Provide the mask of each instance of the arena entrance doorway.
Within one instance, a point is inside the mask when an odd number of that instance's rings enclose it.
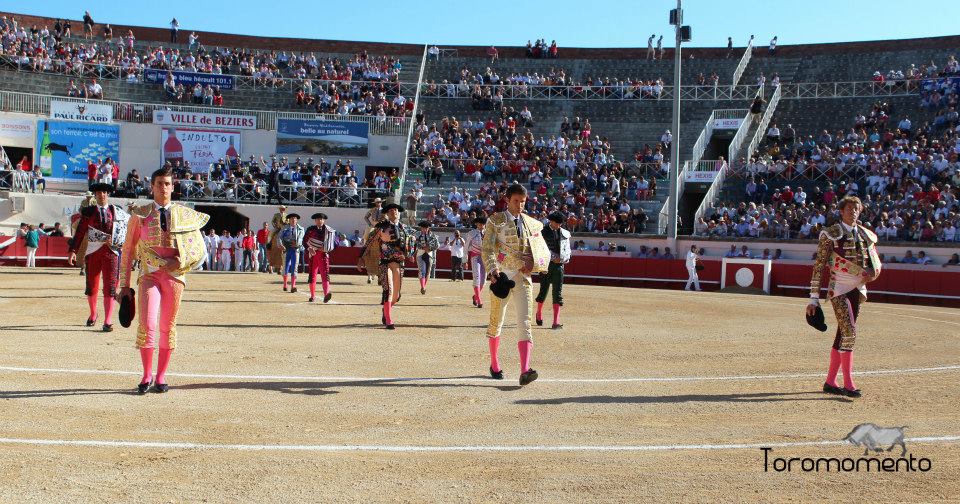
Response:
[[[207,224],[203,229],[204,233],[209,229],[214,229],[219,236],[225,229],[234,235],[239,231],[247,228],[249,224],[249,218],[243,215],[237,211],[236,207],[215,205],[196,205],[194,208],[198,211],[210,215],[210,219]]]

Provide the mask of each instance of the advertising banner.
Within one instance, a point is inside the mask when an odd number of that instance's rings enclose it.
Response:
[[[693,171],[689,170],[685,172],[685,181],[695,183],[712,183],[719,172],[720,171]]]
[[[35,119],[29,119],[22,116],[15,116],[3,113],[0,113],[0,139],[5,141],[16,139],[22,140],[26,139],[28,147],[35,138]]]
[[[207,173],[211,164],[218,162],[221,157],[227,162],[231,158],[239,157],[241,146],[241,131],[164,127],[161,131],[162,161],[169,161],[174,164],[179,160],[182,164],[189,162],[191,169],[194,173]]]
[[[119,164],[120,140],[120,126],[115,124],[106,124],[64,121],[38,120],[35,153],[44,176],[60,180],[87,180],[87,166],[90,161],[98,162],[109,157]]]
[[[83,121],[87,122],[108,123],[113,122],[113,105],[105,104],[75,101],[51,100],[51,107],[50,118],[56,120]]]
[[[177,84],[182,84],[186,87],[191,87],[198,83],[205,85],[218,86],[223,90],[233,90],[235,81],[233,76],[229,75],[187,72],[183,71],[172,71]],[[166,80],[167,70],[147,69],[144,72],[144,80],[151,83],[162,84]]]
[[[257,129],[257,120],[255,115],[230,115],[211,113],[174,111],[170,110],[153,110],[153,123],[161,125],[209,128],[252,129]]]
[[[714,119],[714,129],[731,129],[735,130],[739,128],[742,123],[744,119],[742,118],[732,118],[728,119]]]
[[[369,125],[366,121],[360,122],[342,121],[292,119],[278,118],[277,125],[277,154],[289,155],[316,156],[368,157],[368,143]]]

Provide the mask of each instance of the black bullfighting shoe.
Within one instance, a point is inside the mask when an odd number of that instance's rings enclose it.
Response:
[[[500,380],[504,379],[504,375],[502,370],[498,371],[494,371],[492,367],[490,367],[490,372],[491,378],[495,379],[496,380]]]
[[[531,369],[521,375],[519,381],[520,386],[524,386],[530,384],[538,378],[538,374],[536,370]]]

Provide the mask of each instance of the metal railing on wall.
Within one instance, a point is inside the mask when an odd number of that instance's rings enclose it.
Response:
[[[360,79],[349,81],[334,79],[322,79],[316,76],[298,77],[272,77],[266,78],[247,75],[224,73],[219,74],[181,69],[127,67],[97,63],[82,62],[77,64],[63,60],[51,60],[48,65],[42,61],[40,66],[34,66],[35,58],[0,54],[0,68],[24,72],[63,76],[71,78],[95,78],[107,80],[121,80],[133,85],[157,86],[163,83],[149,82],[145,77],[145,71],[162,72],[177,72],[194,73],[206,76],[232,78],[234,90],[272,90],[293,93],[302,88],[308,80],[314,88],[331,84],[367,86],[383,86],[392,97],[398,94],[409,96],[416,92],[417,83],[386,79]]]
[[[114,121],[152,123],[154,111],[177,111],[242,116],[255,116],[257,120],[257,128],[271,130],[276,129],[277,118],[289,118],[357,122],[368,122],[370,133],[376,135],[399,136],[407,133],[412,117],[384,117],[348,115],[304,113],[210,107],[157,103],[129,102],[110,100],[90,100],[60,96],[13,92],[0,90],[0,110],[47,116],[50,112],[50,101],[56,100],[107,105],[113,107]]]
[[[752,56],[753,44],[752,46],[753,39],[748,40],[748,44],[733,74],[731,88],[736,87],[739,83],[741,77],[747,67]]]
[[[393,196],[395,201],[399,201],[403,196],[403,192],[410,151],[410,145],[416,125],[415,118],[409,122],[404,150],[404,161],[400,168],[399,185],[396,192]],[[426,65],[428,48],[425,44],[420,65],[420,71],[418,75],[418,84],[414,100],[414,105],[413,109],[415,114],[419,111],[419,101],[422,88],[419,84],[422,83]]]
[[[645,90],[641,87],[624,85],[614,86],[504,84],[488,84],[422,83],[422,96],[427,98],[450,99],[472,98],[477,91],[488,100],[495,96],[505,100],[581,100],[670,102],[676,89],[670,85]],[[919,81],[914,80],[891,84],[880,84],[869,81],[812,83],[780,83],[784,99],[810,99],[907,96],[919,94]],[[751,100],[757,93],[759,85],[740,84],[731,86],[723,85],[680,85],[680,99],[687,101],[702,101]]]

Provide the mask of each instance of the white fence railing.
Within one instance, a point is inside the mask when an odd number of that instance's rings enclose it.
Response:
[[[62,60],[52,60],[48,65],[31,57],[15,56],[0,54],[0,68],[25,72],[59,75],[71,78],[96,78],[104,80],[122,80],[134,85],[158,86],[162,84],[147,81],[144,76],[145,71],[167,72],[166,68],[124,67],[99,63],[82,63],[76,64]],[[215,74],[185,70],[172,70],[233,79],[233,90],[253,90],[286,92],[291,94],[303,87],[308,79],[314,88],[330,84],[368,86],[382,89],[392,96],[399,93],[409,97],[416,92],[416,82],[402,82],[396,79],[376,79],[347,81],[331,79],[322,79],[316,76],[308,76],[302,79],[297,77],[279,77],[261,78],[253,76],[227,73]]]
[[[393,196],[395,201],[400,201],[403,196],[403,190],[406,177],[406,173],[410,151],[410,144],[412,140],[412,136],[416,126],[415,119],[411,119],[406,134],[406,139],[404,151],[404,161],[400,168],[400,178],[398,190]],[[415,113],[420,110],[419,105],[420,96],[422,88],[419,84],[423,83],[423,77],[425,72],[426,62],[428,51],[428,46],[424,45],[423,54],[420,65],[420,71],[418,77],[418,84],[414,98],[414,108]]]
[[[406,134],[413,119],[409,117],[389,117],[381,118],[369,116],[304,113],[194,106],[160,103],[143,103],[108,100],[93,100],[7,91],[0,90],[0,110],[47,116],[50,112],[50,100],[71,101],[81,103],[91,103],[107,105],[113,107],[114,121],[151,123],[154,110],[212,113],[227,115],[241,115],[256,116],[258,129],[276,129],[277,118],[286,118],[362,122],[368,122],[370,133],[375,135],[398,136]]]
[[[753,39],[750,39],[746,48],[733,74],[731,87],[736,87],[739,83],[740,79],[748,64],[751,58],[753,48],[752,43]]]
[[[767,127],[771,121],[774,113],[782,95],[782,86],[776,88],[773,92],[759,123],[758,127],[748,146],[744,158],[750,159],[764,136]]]
[[[498,96],[505,100],[586,100],[671,102],[676,89],[673,85],[645,90],[641,87],[623,86],[588,86],[584,85],[566,86],[518,84],[468,85],[422,83],[422,96],[427,98],[450,99],[470,98],[477,91],[489,96]],[[906,96],[919,94],[919,81],[902,82],[891,85],[879,84],[869,81],[857,82],[795,83],[780,82],[784,99],[809,99]],[[720,85],[685,85],[680,87],[680,99],[687,101],[747,101],[757,95],[758,85],[739,84],[734,86]]]
[[[695,225],[704,214],[708,204],[715,200],[722,188],[730,169],[730,163],[732,163],[737,159],[737,155],[747,138],[752,125],[753,126],[752,115],[748,109],[746,110],[739,110],[742,121],[735,134],[731,140],[727,150],[726,164],[717,173],[697,209],[694,213],[692,225]],[[756,96],[763,96],[763,86],[758,91]]]

